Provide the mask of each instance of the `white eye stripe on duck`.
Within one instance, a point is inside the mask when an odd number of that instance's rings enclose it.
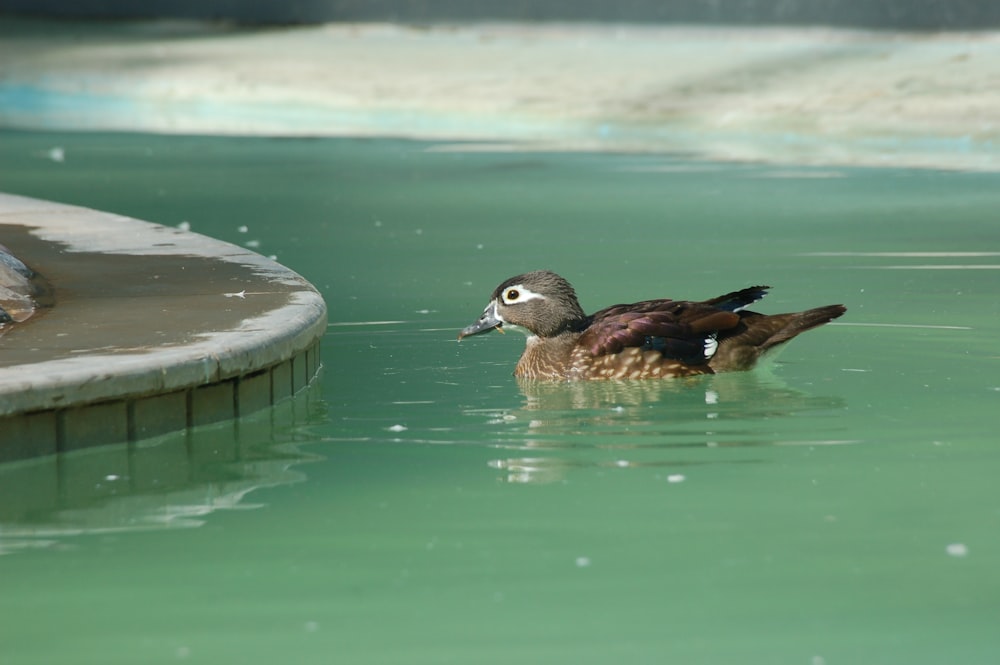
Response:
[[[545,296],[541,294],[532,291],[521,284],[506,287],[501,293],[501,300],[503,304],[508,305],[525,302],[536,299],[545,300]]]

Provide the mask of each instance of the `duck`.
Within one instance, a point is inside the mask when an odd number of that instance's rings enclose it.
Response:
[[[460,331],[457,340],[494,331],[517,330],[527,334],[526,346],[513,371],[517,378],[564,381],[593,380],[666,379],[753,369],[761,358],[805,331],[824,325],[847,312],[843,304],[828,305],[798,312],[765,315],[746,309],[769,293],[770,286],[752,286],[703,301],[660,299],[613,305],[589,315],[583,311],[573,287],[566,279],[549,270],[536,270],[505,279],[493,292],[480,318]]]

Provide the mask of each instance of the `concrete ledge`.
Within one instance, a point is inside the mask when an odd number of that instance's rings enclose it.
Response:
[[[50,281],[55,305],[0,337],[0,461],[149,437],[191,426],[237,417],[267,407],[304,387],[320,368],[319,342],[326,329],[326,307],[319,293],[303,277],[253,252],[197,234],[83,208],[0,194],[0,234],[15,255]]]

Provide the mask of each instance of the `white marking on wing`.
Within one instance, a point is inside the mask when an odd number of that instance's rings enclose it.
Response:
[[[718,348],[718,342],[714,334],[709,336],[705,338],[704,348],[705,358],[710,359],[714,356]]]

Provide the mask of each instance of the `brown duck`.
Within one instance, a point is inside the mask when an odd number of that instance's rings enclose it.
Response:
[[[666,378],[751,369],[764,354],[801,333],[840,317],[847,309],[842,305],[830,305],[795,313],[764,315],[744,309],[765,296],[770,286],[754,286],[700,302],[660,299],[612,306],[586,316],[569,281],[550,271],[535,271],[509,278],[497,287],[479,320],[462,330],[457,339],[506,328],[521,328],[528,334],[526,346],[513,374],[528,379],[577,380]]]

